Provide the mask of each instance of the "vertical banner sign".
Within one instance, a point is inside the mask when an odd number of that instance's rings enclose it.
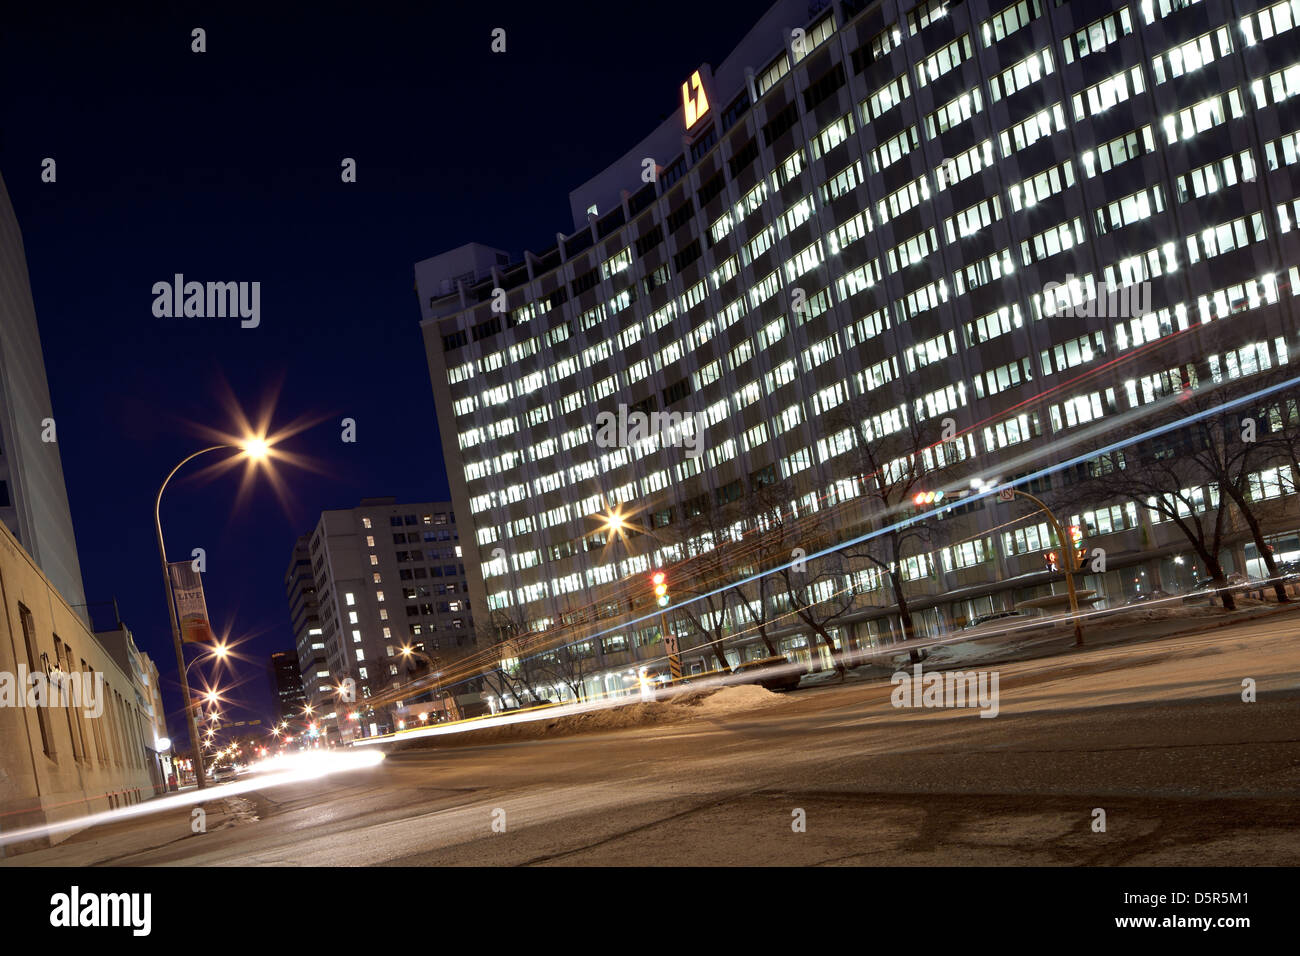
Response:
[[[182,643],[211,643],[214,639],[209,620],[200,574],[193,569],[190,561],[169,562],[169,569]]]

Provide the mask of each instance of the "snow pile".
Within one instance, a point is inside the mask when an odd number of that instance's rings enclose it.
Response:
[[[680,693],[669,699],[670,706],[697,708],[701,716],[713,716],[732,713],[780,703],[786,699],[780,694],[766,689],[756,684],[742,684]]]
[[[479,745],[505,741],[536,739],[659,725],[694,719],[709,719],[764,707],[783,702],[783,696],[756,685],[733,685],[723,687],[689,688],[659,700],[605,707],[582,713],[547,718],[544,711],[535,719],[471,729],[456,733],[396,741],[388,747],[395,750],[416,749],[460,745]]]

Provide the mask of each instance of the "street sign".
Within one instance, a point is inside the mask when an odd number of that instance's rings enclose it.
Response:
[[[666,629],[663,631],[664,637],[665,650],[668,657],[669,668],[671,676],[674,681],[679,680],[683,674],[680,661],[678,640],[675,633]]]
[[[998,489],[998,500],[1004,502],[1010,502],[1014,500],[1014,489],[1010,487]]]

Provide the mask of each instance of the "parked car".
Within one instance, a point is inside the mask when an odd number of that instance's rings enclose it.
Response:
[[[742,663],[733,669],[733,675],[740,675],[753,672],[771,672],[757,675],[745,683],[755,683],[770,691],[781,692],[797,688],[803,676],[800,668],[791,666],[790,662],[783,656],[776,656],[763,658]]]
[[[1262,581],[1248,577],[1238,572],[1225,574],[1225,584],[1218,588],[1211,579],[1200,579],[1194,588],[1185,595],[1185,599],[1199,597],[1214,596],[1221,591],[1229,591],[1235,594],[1244,594],[1250,591],[1260,589],[1266,586]]]
[[[964,626],[963,630],[970,630],[992,624],[996,622],[1003,623],[1009,626],[1030,619],[1034,616],[1025,611],[1009,610],[995,612],[975,617]]]
[[[1277,566],[1278,574],[1284,582],[1293,582],[1300,578],[1300,561],[1292,561],[1280,562]]]
[[[1152,590],[1138,593],[1125,602],[1124,606],[1129,607],[1148,603],[1169,601],[1177,596],[1160,589],[1154,589]]]
[[[228,764],[223,764],[208,771],[209,775],[213,782],[218,783],[224,782],[235,779],[238,774],[238,770],[234,765]]]

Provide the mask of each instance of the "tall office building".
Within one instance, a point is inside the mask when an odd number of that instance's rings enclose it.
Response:
[[[269,670],[274,697],[277,723],[284,721],[301,722],[306,701],[298,657],[292,650],[273,653],[270,658]]]
[[[300,684],[304,697],[303,704],[313,703],[332,692],[322,627],[320,621],[310,549],[310,535],[303,535],[296,540],[284,582],[300,672]]]
[[[780,0],[723,61],[682,78],[677,112],[569,197],[577,229],[544,252],[451,274],[452,253],[416,265],[424,335],[454,504],[465,525],[473,602],[545,630],[596,618],[577,647],[600,673],[588,690],[618,691],[627,667],[662,654],[653,626],[618,627],[640,608],[623,582],[681,559],[678,529],[775,481],[798,480],[823,504],[858,495],[852,453],[863,432],[827,425],[848,408],[881,439],[919,422],[952,421],[961,458],[1004,480],[1062,460],[1061,451],[1197,381],[1236,378],[1294,360],[1300,217],[1300,3],[1228,6],[1204,0],[1137,0],[1133,2]],[[902,571],[922,628],[947,626],[1050,588],[1043,566],[1048,526],[1021,506],[986,498],[966,508],[951,544],[915,556]],[[1171,575],[1180,535],[1146,508],[1121,503],[1071,516],[1112,556],[1109,569],[1086,579],[1105,601],[1123,600],[1138,582]],[[836,624],[839,639],[869,638],[887,628],[894,601],[882,573],[866,567],[843,581],[862,605]],[[598,415],[684,412],[687,424],[644,440],[602,441]],[[599,528],[612,506],[642,514],[641,535],[611,552]],[[1255,476],[1261,495],[1295,494],[1290,468]],[[1039,478],[1037,490],[1062,494],[1075,473]],[[1299,550],[1293,520],[1277,536],[1279,554]],[[1236,539],[1229,564],[1241,570],[1253,552]],[[734,657],[758,641],[751,629],[728,648]],[[790,633],[780,649],[806,648],[807,634]],[[703,667],[708,651],[687,646],[686,657]],[[682,446],[702,437],[700,457]]]
[[[394,497],[364,498],[356,508],[323,512],[303,551],[301,538],[296,546],[289,576],[291,609],[295,591],[301,595],[307,584],[304,554],[309,563],[318,624],[315,629],[305,619],[301,626],[324,653],[303,666],[305,694],[331,740],[392,731],[386,711],[367,716],[366,700],[409,678],[403,647],[410,647],[446,665],[474,651],[475,645],[464,559],[454,510],[449,502],[398,503]],[[477,693],[466,683],[451,688],[462,709],[477,703]],[[351,678],[356,703],[342,700],[336,691]],[[300,611],[293,611],[297,629]],[[306,607],[305,597],[296,607]]]
[[[21,233],[4,182],[0,177],[0,459],[0,518],[71,606],[84,607],[85,596],[57,441],[48,440],[58,434],[50,397]]]

